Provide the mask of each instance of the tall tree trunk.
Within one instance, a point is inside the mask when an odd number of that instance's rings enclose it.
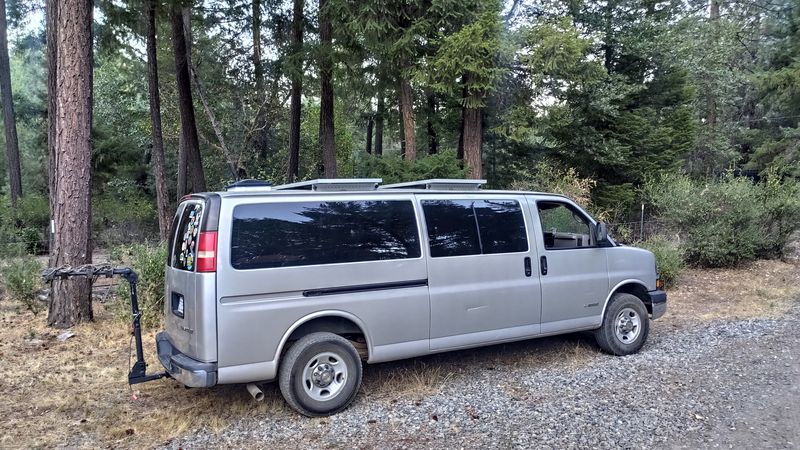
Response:
[[[170,209],[169,194],[166,181],[166,170],[162,131],[159,84],[158,77],[156,35],[156,0],[148,0],[145,8],[147,41],[148,82],[152,143],[153,147],[152,156],[153,171],[159,222],[160,239],[167,240],[170,226]]]
[[[337,178],[334,120],[334,96],[332,82],[333,71],[332,46],[332,26],[327,6],[327,0],[319,0],[319,31],[321,47],[319,66],[321,84],[320,99],[320,118],[319,139],[322,155],[322,160],[325,178]]]
[[[465,117],[466,108],[462,108],[460,122],[460,127],[459,140],[457,148],[457,159],[464,161],[464,134],[466,115]],[[468,90],[466,84],[468,80],[468,74],[462,74],[462,98],[466,99],[468,95]]]
[[[374,120],[372,116],[370,116],[367,123],[366,140],[366,154],[372,154],[373,129],[374,124]]]
[[[259,96],[263,94],[263,69],[261,59],[261,0],[253,0],[252,11],[253,55],[254,74],[257,94]]]
[[[428,108],[427,115],[427,125],[428,147],[428,153],[432,155],[438,153],[438,138],[434,127],[437,111],[437,103],[435,94],[430,91],[427,95],[427,104]]]
[[[7,164],[9,179],[11,199],[11,205],[16,206],[17,201],[22,195],[22,189],[20,159],[16,124],[11,87],[11,79],[7,37],[7,24],[5,0],[0,0],[0,95],[2,95],[2,110],[5,129]]]
[[[717,111],[716,98],[713,91],[712,81],[710,76],[706,76],[709,83],[708,89],[706,91],[707,115],[706,121],[710,132],[709,135],[711,141],[713,141],[717,122]],[[714,47],[719,45],[718,40],[719,28],[720,8],[721,0],[710,0],[710,18],[712,29],[713,43]]]
[[[412,161],[416,159],[417,152],[415,134],[415,123],[413,107],[413,91],[408,78],[401,78],[399,89],[399,102],[402,121],[404,148],[404,153],[405,159]]]
[[[383,93],[382,91],[378,97],[375,124],[375,139],[374,150],[375,155],[381,156],[383,152],[383,133],[384,127],[385,105],[385,101]]]
[[[239,170],[237,161],[233,157],[225,141],[221,126],[217,120],[215,115],[206,97],[203,85],[195,68],[192,66],[190,60],[190,72],[196,88],[197,92],[210,123],[219,143],[219,146],[227,163],[233,181],[238,181],[239,177]]]
[[[47,70],[47,94],[48,104],[47,108],[48,134],[47,140],[48,152],[48,182],[49,210],[51,219],[55,216],[56,194],[57,190],[56,165],[56,128],[57,104],[56,100],[57,72],[57,26],[58,0],[46,0],[46,48]],[[50,251],[49,267],[55,267],[53,248],[53,229],[52,224],[48,229],[48,247]]]
[[[179,7],[173,7],[171,24],[172,28],[172,39],[176,71],[176,80],[183,144],[182,148],[186,163],[186,183],[185,192],[179,192],[179,197],[190,192],[201,192],[206,190],[206,184],[199,147],[199,142],[196,125],[195,113],[192,99],[189,63],[189,53],[184,24],[184,15]]]
[[[303,71],[303,60],[302,56],[303,38],[304,16],[303,10],[304,6],[304,0],[293,0],[293,16],[291,28],[291,47],[293,63],[291,69],[291,87],[290,114],[289,135],[287,181],[291,184],[299,174],[299,157],[302,91]]]
[[[54,266],[78,266],[91,263],[91,140],[92,106],[92,21],[93,4],[91,0],[61,0],[57,17],[57,114],[55,127],[56,179],[55,205],[53,218],[55,231],[51,253],[51,260]],[[48,325],[62,328],[70,327],[82,321],[92,320],[91,284],[89,279],[56,280],[52,286],[48,320]]]
[[[465,107],[463,111],[464,115],[464,123],[462,132],[463,138],[463,146],[465,166],[469,169],[468,177],[472,179],[480,179],[482,176],[482,162],[481,155],[482,133],[482,108],[467,108]]]

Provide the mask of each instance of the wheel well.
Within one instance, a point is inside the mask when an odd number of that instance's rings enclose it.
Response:
[[[368,359],[369,355],[366,336],[362,329],[354,322],[348,318],[337,316],[325,316],[312,319],[302,324],[291,333],[281,353],[285,353],[294,342],[309,334],[319,332],[328,332],[339,335],[350,341],[355,347],[362,359]]]
[[[635,296],[639,298],[643,302],[647,309],[648,313],[652,314],[652,303],[651,303],[647,288],[640,284],[636,283],[628,283],[624,285],[617,288],[614,293],[627,293]]]

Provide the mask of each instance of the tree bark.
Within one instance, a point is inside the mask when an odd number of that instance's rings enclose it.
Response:
[[[47,109],[48,135],[47,139],[48,153],[48,182],[49,210],[51,219],[55,216],[56,195],[57,189],[56,180],[56,126],[57,105],[56,100],[57,72],[57,22],[58,0],[46,0],[46,32],[47,86],[47,94],[48,104]],[[49,267],[55,267],[53,250],[53,237],[52,228],[48,226],[48,247],[50,251]]]
[[[157,60],[156,29],[156,0],[148,0],[145,9],[147,42],[148,82],[152,142],[153,146],[152,157],[153,172],[159,221],[160,237],[162,241],[168,240],[169,230],[171,224],[169,194],[166,181],[166,170],[162,131]]]
[[[415,123],[413,107],[413,91],[408,78],[401,78],[399,89],[399,102],[402,121],[404,148],[404,155],[405,159],[412,161],[416,159],[417,152],[415,134]]]
[[[462,131],[463,138],[464,158],[465,164],[469,171],[468,177],[472,179],[480,179],[482,176],[482,161],[481,156],[482,134],[482,108],[464,108],[464,127]]]
[[[383,93],[381,92],[378,97],[377,104],[377,108],[375,122],[375,135],[374,154],[380,156],[383,154],[383,132],[384,126],[385,104]]]
[[[293,64],[291,71],[291,88],[289,136],[287,182],[292,183],[299,174],[299,158],[300,136],[303,69],[302,49],[303,45],[304,7],[304,0],[293,0],[293,16],[291,28],[291,45]]]
[[[182,151],[185,158],[185,170],[186,176],[185,191],[177,193],[179,197],[192,192],[201,192],[206,190],[206,184],[199,147],[199,141],[197,133],[195,114],[192,98],[188,46],[184,24],[184,15],[178,6],[173,7],[171,24],[173,49],[176,69],[176,81],[180,116],[181,132],[183,143],[178,152]],[[180,162],[184,158],[178,158]]]
[[[0,95],[2,95],[2,108],[5,131],[7,162],[11,200],[11,205],[16,206],[18,200],[22,195],[21,168],[16,124],[11,87],[11,81],[10,66],[7,37],[6,0],[0,0]]]
[[[434,127],[437,111],[437,103],[435,94],[431,92],[427,94],[427,104],[428,108],[427,115],[427,125],[428,147],[428,153],[431,155],[438,153],[438,138]]]
[[[261,0],[253,0],[252,11],[253,54],[254,75],[256,87],[256,92],[258,96],[263,95],[263,72],[261,52]]]
[[[320,117],[319,140],[322,153],[323,172],[325,178],[337,178],[334,119],[334,95],[332,83],[333,70],[332,45],[332,24],[327,9],[327,0],[319,0],[319,31],[321,47],[319,66],[321,86],[320,97]]]
[[[61,0],[57,14],[57,80],[56,99],[58,107],[55,127],[56,179],[55,203],[53,216],[55,232],[51,252],[52,266],[78,266],[91,263],[91,134],[92,112],[92,21],[93,5],[91,0]],[[89,279],[68,279],[53,281],[48,316],[48,325],[60,328],[70,327],[80,322],[92,320],[91,284]]]
[[[374,120],[372,116],[370,116],[367,123],[366,138],[366,154],[372,154],[373,129],[374,125]]]

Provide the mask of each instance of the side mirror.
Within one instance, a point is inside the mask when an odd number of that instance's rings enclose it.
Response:
[[[603,222],[598,222],[594,229],[594,235],[595,245],[601,246],[606,244],[609,242],[607,225]]]

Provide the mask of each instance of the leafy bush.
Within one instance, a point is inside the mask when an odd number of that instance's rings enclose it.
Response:
[[[25,307],[36,315],[46,307],[45,303],[40,301],[37,296],[41,288],[41,266],[37,260],[30,256],[9,259],[6,266],[0,268],[0,278],[2,281],[3,287],[10,299],[21,302]]]
[[[27,254],[40,254],[46,252],[48,245],[49,207],[49,200],[45,197],[34,194],[30,194],[18,200],[16,207],[11,208],[9,199],[5,197],[0,200],[0,208],[10,213],[0,217],[0,255],[11,256],[19,256]]]
[[[413,181],[434,178],[465,178],[468,170],[463,168],[461,162],[457,157],[454,150],[446,150],[436,154],[423,156],[415,161],[404,160],[400,155],[389,155],[377,156],[364,154],[359,162],[359,176],[369,178],[382,178],[385,184]]]
[[[142,312],[142,326],[147,328],[159,326],[164,306],[164,294],[166,250],[166,245],[153,246],[146,244],[135,244],[124,246],[119,246],[112,249],[110,256],[115,265],[128,265],[138,274],[137,290],[139,306]],[[127,321],[130,320],[130,307],[129,303],[130,295],[128,283],[124,282],[120,284],[118,292],[119,301],[117,315]]]
[[[158,223],[155,202],[137,190],[131,189],[116,189],[94,197],[92,206],[94,247],[107,248],[115,245],[141,242],[158,237]]]
[[[581,205],[588,208],[591,204],[591,197],[592,191],[597,184],[595,180],[581,177],[574,168],[566,168],[548,160],[541,160],[532,167],[517,168],[515,178],[510,187],[515,190],[520,190],[557,193],[564,195]]]
[[[685,267],[685,263],[683,251],[678,244],[663,236],[656,235],[651,237],[644,241],[637,244],[637,246],[647,249],[654,253],[660,277],[668,287],[673,285]]]
[[[748,179],[728,174],[718,179],[701,183],[682,175],[668,175],[645,183],[643,190],[644,197],[657,212],[658,217],[665,225],[678,231],[682,238],[682,245],[687,261],[694,264],[713,267],[728,266],[760,257],[780,257],[789,237],[800,225],[800,190],[797,183],[790,180],[782,181],[776,176],[767,175],[761,182],[755,183]]]

